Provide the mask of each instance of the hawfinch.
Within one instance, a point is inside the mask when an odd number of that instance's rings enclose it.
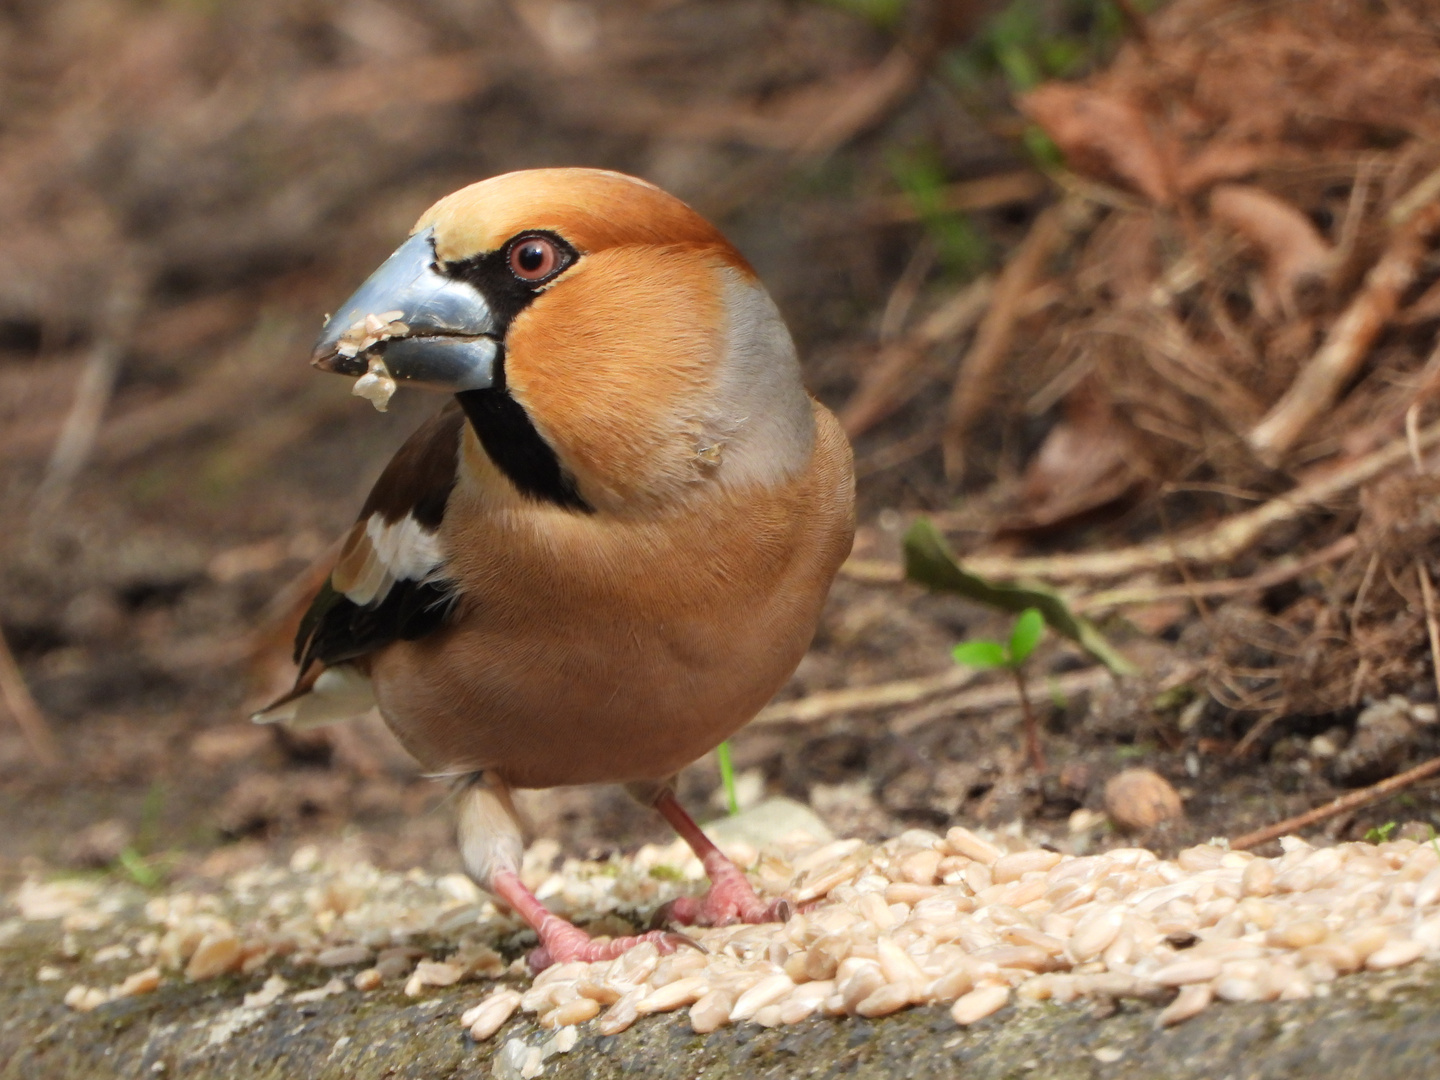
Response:
[[[852,544],[854,484],[850,448],[833,415],[806,394],[792,340],[756,273],[716,229],[682,202],[640,179],[591,169],[545,169],[498,176],[453,193],[427,210],[407,239],[324,326],[311,362],[322,370],[359,378],[355,390],[381,407],[399,384],[441,390],[453,399],[408,440],[381,474],[299,630],[295,688],[256,718],[307,725],[354,717],[376,706],[396,737],[430,773],[456,779],[459,846],[469,875],[515,910],[540,936],[531,965],[610,958],[647,938],[667,952],[685,938],[662,931],[600,942],[547,911],[517,876],[524,845],[510,790],[617,781],[664,816],[701,858],[713,885],[705,899],[675,901],[670,918],[707,925],[780,918],[787,906],[758,899],[742,872],[711,844],[674,798],[673,777],[750,720],[792,673],[811,641],[828,587]]]

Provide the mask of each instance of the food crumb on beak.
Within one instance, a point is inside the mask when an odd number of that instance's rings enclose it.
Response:
[[[396,310],[377,315],[372,313],[351,324],[339,339],[337,350],[339,355],[349,358],[382,341],[409,333],[409,328],[401,319],[403,312]]]
[[[369,359],[369,371],[357,380],[351,393],[370,401],[377,411],[387,411],[389,401],[397,389],[397,384],[388,371],[382,357],[374,356]]]

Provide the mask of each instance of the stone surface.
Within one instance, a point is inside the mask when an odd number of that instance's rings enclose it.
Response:
[[[698,1037],[682,1013],[645,1018],[619,1036],[602,1037],[581,1025],[573,1050],[547,1058],[542,1076],[602,1080],[634,1075],[650,1078],[807,1077],[889,1078],[963,1075],[969,1080],[1010,1077],[1206,1080],[1227,1076],[1251,1078],[1433,1078],[1440,1056],[1440,968],[1420,964],[1401,972],[1342,978],[1328,1000],[1218,1006],[1171,1030],[1156,1030],[1156,1008],[1125,1005],[1105,1017],[1092,1005],[1008,1008],[962,1031],[943,1008],[915,1008],[879,1020],[825,1019],[770,1030],[743,1024]],[[418,1000],[405,998],[396,983],[369,994],[350,991],[299,1004],[290,998],[246,1008],[243,995],[258,990],[264,978],[227,976],[202,985],[171,979],[155,994],[122,999],[81,1014],[62,1005],[66,980],[39,981],[36,970],[54,952],[56,927],[28,925],[0,948],[0,1077],[4,1080],[104,1080],[111,1077],[185,1077],[189,1080],[338,1080],[359,1077],[419,1078],[492,1076],[493,1058],[516,1039],[537,1048],[555,1036],[518,1016],[482,1045],[465,1037],[457,1016],[481,998],[489,984],[463,983]],[[286,971],[292,990],[302,993],[325,983],[330,971]]]
[[[781,796],[766,799],[733,816],[722,817],[705,824],[704,831],[713,841],[722,847],[735,844],[744,844],[757,850],[802,836],[821,842],[829,842],[836,837],[809,807],[794,800]]]

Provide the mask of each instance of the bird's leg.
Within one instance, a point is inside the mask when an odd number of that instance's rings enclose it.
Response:
[[[700,859],[711,882],[711,888],[703,899],[680,897],[666,905],[657,917],[682,923],[706,926],[722,926],[737,922],[756,923],[788,921],[792,906],[784,898],[767,902],[758,897],[742,870],[716,847],[679,803],[670,787],[666,786],[648,800],[665,818]]]
[[[653,942],[661,953],[674,952],[679,946],[695,944],[681,934],[656,930],[637,935],[597,941],[571,923],[548,911],[518,875],[524,848],[519,820],[507,787],[491,774],[476,774],[466,778],[458,798],[458,841],[465,869],[480,886],[510,906],[537,934],[541,944],[526,958],[533,973],[554,964],[579,960],[590,962],[612,959],[644,941]]]

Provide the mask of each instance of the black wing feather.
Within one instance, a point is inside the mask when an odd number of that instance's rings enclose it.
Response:
[[[453,582],[433,577],[422,580],[397,579],[378,601],[363,606],[350,600],[327,580],[303,617],[296,637],[294,655],[302,679],[315,661],[330,666],[360,657],[397,640],[417,640],[444,626],[459,599]],[[378,512],[388,525],[409,516],[431,533],[439,529],[455,481],[464,415],[453,402],[415,432],[383,471],[367,499],[358,520],[365,521]]]

